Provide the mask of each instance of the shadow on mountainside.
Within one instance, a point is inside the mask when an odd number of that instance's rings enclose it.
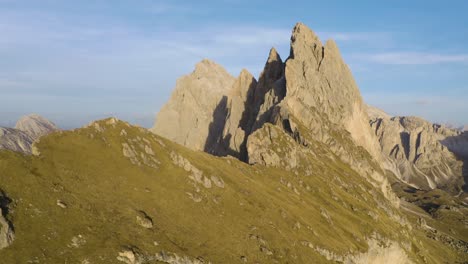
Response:
[[[468,192],[468,132],[464,132],[459,135],[449,137],[439,142],[446,147],[451,152],[460,160],[463,162],[462,169],[462,175],[464,180],[464,184],[462,188],[464,192]]]
[[[219,151],[218,148],[219,144],[223,138],[223,133],[226,122],[226,118],[228,113],[228,108],[227,106],[228,100],[227,96],[223,96],[221,100],[216,107],[213,113],[213,120],[210,124],[207,138],[205,142],[204,151],[211,154],[215,154]]]
[[[266,97],[270,99],[268,105],[278,103],[286,96],[286,82],[284,76],[284,64],[279,57],[278,60],[268,60],[260,77],[258,83],[253,76],[249,82],[250,84],[246,91],[245,100],[243,105],[227,105],[230,104],[227,96],[223,96],[216,108],[213,114],[213,120],[209,127],[209,132],[204,149],[204,151],[215,155],[222,156],[230,155],[236,157],[242,161],[248,162],[247,141],[249,136],[257,129],[261,127],[264,123],[271,122],[270,118],[273,110],[272,106],[259,116],[260,111]],[[242,113],[238,124],[228,124],[236,128],[241,128],[244,132],[243,142],[236,142],[236,149],[231,149],[232,141],[239,135],[234,135],[230,134],[224,135],[224,130],[229,119],[230,111],[237,111],[236,107],[241,107]],[[269,98],[266,94],[272,92]]]
[[[230,142],[232,135],[227,135],[224,141],[225,145],[227,149],[227,154],[238,157],[241,161],[248,162],[247,144],[247,140],[252,131],[252,127],[255,121],[257,112],[256,105],[255,96],[257,85],[255,78],[252,78],[251,83],[248,89],[247,94],[247,98],[244,104],[244,110],[242,114],[241,120],[240,120],[238,125],[245,133],[244,139],[239,148],[239,152],[235,151],[230,148]]]
[[[0,189],[0,213],[4,216],[6,216],[9,212],[9,206],[12,201],[9,197],[7,197],[4,191]]]

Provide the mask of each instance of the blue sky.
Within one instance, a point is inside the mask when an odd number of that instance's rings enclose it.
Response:
[[[48,0],[35,1],[0,0],[0,125],[12,125],[19,116],[33,112],[41,114],[65,128],[82,126],[92,120],[112,115],[148,127],[152,125],[154,117],[164,102],[168,100],[177,78],[192,71],[195,64],[203,58],[209,58],[223,65],[231,74],[237,75],[243,67],[258,76],[263,67],[270,48],[275,46],[285,60],[288,55],[291,29],[298,20],[305,23],[317,33],[323,41],[334,38],[351,69],[366,101],[396,115],[418,115],[435,122],[459,124],[468,124],[468,19],[466,15],[468,1],[384,1],[329,1],[269,1],[219,0],[215,1],[85,0],[76,1]]]

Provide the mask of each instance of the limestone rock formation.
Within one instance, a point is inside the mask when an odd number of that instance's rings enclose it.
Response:
[[[0,250],[7,247],[12,244],[15,238],[13,228],[11,223],[6,217],[8,213],[9,207],[8,209],[9,204],[11,201],[4,193],[4,192],[0,190]]]
[[[178,80],[174,91],[168,103],[162,108],[157,117],[152,131],[173,141],[193,149],[202,151],[213,152],[222,135],[224,128],[224,122],[227,114],[228,94],[230,89],[234,84],[236,80],[223,68],[219,65],[209,60],[204,60],[197,64],[194,71],[189,75],[183,77]]]
[[[316,116],[327,119],[335,126],[342,126],[349,132],[356,144],[362,146],[375,158],[380,159],[380,152],[368,124],[368,117],[358,88],[347,65],[343,61],[337,46],[333,40],[329,40],[323,45],[315,33],[303,24],[298,23],[293,30],[291,41],[291,54],[286,63],[286,83],[287,95],[285,100],[290,113],[301,121],[308,129],[316,129],[324,122]],[[328,133],[322,129],[323,137]]]
[[[2,214],[0,214],[0,249],[2,249],[8,247],[14,240],[14,233],[9,222],[8,222]]]
[[[245,153],[245,146],[248,133],[250,133],[250,121],[254,113],[254,110],[252,106],[254,95],[254,90],[257,84],[256,79],[246,70],[243,69],[227,96],[228,100],[227,111],[222,138],[223,143],[219,146],[223,149],[218,149],[218,154],[229,154],[233,156],[239,156],[240,153]]]
[[[237,78],[232,77],[220,66],[207,60],[200,62],[193,73],[180,79],[177,83],[175,92],[159,114],[152,131],[187,147],[220,156],[231,155],[251,164],[261,164],[303,173],[308,171],[307,165],[303,167],[304,157],[318,155],[314,148],[323,143],[332,152],[327,152],[329,157],[336,156],[383,191],[386,198],[398,205],[398,200],[392,191],[385,173],[390,170],[400,179],[416,187],[425,189],[442,188],[453,193],[459,192],[464,184],[463,175],[467,175],[465,139],[459,132],[412,117],[392,117],[381,110],[364,103],[358,87],[335,42],[329,39],[324,45],[315,33],[301,23],[297,23],[292,31],[290,55],[284,63],[275,49],[271,49],[263,71],[257,80],[244,69]]]
[[[44,118],[40,116],[35,114],[30,115],[21,117],[16,124],[15,128],[6,128],[0,127],[0,149],[8,149],[14,151],[26,153],[31,153],[32,145],[34,142],[42,136],[50,133],[54,131],[58,130],[55,124]]]
[[[242,70],[237,78],[232,77],[224,68],[206,59],[196,65],[196,69],[193,73],[178,80],[175,90],[170,100],[162,109],[158,115],[154,126],[151,130],[156,133],[178,143],[196,150],[204,151],[221,156],[229,155],[237,157],[243,160],[247,160],[246,142],[248,137],[253,131],[254,126],[258,128],[269,119],[273,105],[277,103],[285,96],[284,81],[284,65],[277,51],[273,48],[271,50],[263,71],[258,82],[247,70]]]
[[[0,127],[0,149],[7,149],[19,152],[28,153],[31,151],[31,147],[33,140],[31,136],[22,131],[16,129],[10,128],[6,128]]]
[[[443,188],[453,184],[462,182],[462,172],[463,162],[459,160],[468,148],[468,140],[462,137],[459,131],[428,122],[418,117],[390,117],[374,117],[370,123],[378,138],[382,151],[391,161],[395,163],[397,169],[396,175],[406,182],[419,188],[426,189]]]
[[[349,132],[355,143],[364,147],[375,159],[380,159],[380,151],[368,123],[367,113],[358,89],[349,69],[343,61],[335,42],[329,40],[324,46],[315,34],[303,24],[298,23],[293,30],[291,41],[291,53],[286,63],[282,61],[275,49],[271,49],[264,69],[257,83],[251,75],[244,70],[236,81],[217,65],[213,71],[199,71],[200,65],[207,65],[207,61],[202,61],[192,75],[184,77],[179,81],[173,96],[158,115],[153,132],[197,150],[202,150],[220,155],[229,154],[247,159],[244,154],[246,138],[266,122],[281,123],[291,114],[309,129],[319,131],[315,134],[323,141],[328,140],[328,129],[323,126],[323,118],[330,122],[330,126],[339,127]],[[219,89],[208,89],[214,82],[220,85]],[[196,99],[197,104],[187,99],[202,95],[201,98]],[[200,79],[207,80],[201,84],[195,81]],[[208,107],[205,99],[212,103]]]
[[[152,131],[176,142],[196,150],[202,150],[219,156],[232,155],[250,163],[257,163],[259,145],[255,145],[256,140],[250,140],[253,145],[249,145],[249,137],[268,122],[280,127],[297,145],[308,146],[306,138],[326,144],[341,158],[362,174],[379,182],[384,180],[383,171],[379,165],[383,159],[377,140],[369,125],[366,105],[364,104],[357,86],[348,67],[344,62],[335,42],[329,39],[324,46],[314,32],[301,23],[297,23],[293,30],[291,40],[291,51],[288,59],[284,63],[275,49],[271,49],[263,71],[257,83],[252,75],[245,71],[235,80],[217,65],[213,71],[198,70],[206,61],[200,63],[194,73],[179,80],[176,90],[170,100],[158,115],[155,126]],[[360,147],[371,156],[364,159],[360,157]],[[214,83],[221,85],[219,89],[206,89]],[[202,85],[196,81],[200,79],[206,80]],[[386,192],[390,193],[389,186],[385,186]],[[194,99],[194,94],[201,98]]]
[[[53,131],[58,130],[58,128],[55,124],[48,120],[36,114],[32,114],[25,116],[21,117],[16,123],[15,128],[26,133],[26,134],[30,135],[33,140],[35,140],[42,136],[47,134]]]

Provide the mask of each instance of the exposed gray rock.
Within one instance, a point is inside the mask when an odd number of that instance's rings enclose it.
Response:
[[[55,124],[48,120],[36,114],[33,114],[21,117],[16,123],[15,128],[24,132],[29,135],[35,140],[39,138],[44,135],[49,134],[50,132],[58,130],[58,128]]]
[[[7,247],[12,244],[15,238],[15,236],[12,228],[11,225],[3,215],[4,214],[0,214],[0,250]]]
[[[6,149],[19,152],[26,153],[31,153],[31,147],[34,140],[31,136],[22,131],[16,129],[10,128],[6,128],[0,127],[0,149]]]
[[[149,229],[153,228],[153,222],[151,218],[143,211],[138,211],[136,217],[136,223],[141,226],[145,228]]]
[[[254,77],[247,70],[242,70],[237,78],[232,77],[220,66],[207,60],[200,62],[193,73],[180,79],[177,83],[175,91],[171,98],[158,115],[155,125],[151,130],[155,133],[196,150],[200,150],[222,156],[230,155],[247,161],[246,141],[249,135],[253,132],[254,128],[258,128],[270,119],[272,106],[280,101],[285,95],[284,64],[275,49],[271,49],[270,54],[258,83]]]
[[[9,246],[14,242],[15,236],[13,226],[11,222],[7,219],[8,209],[9,211],[9,205],[11,201],[0,189],[0,250]]]
[[[39,139],[40,137],[52,132],[58,130],[58,129],[53,123],[42,117],[35,114],[30,115],[21,117],[14,128],[6,128],[0,127],[0,149],[6,149],[19,152],[30,154],[32,151],[32,147],[33,143]]]
[[[254,89],[257,85],[257,82],[253,76],[246,70],[242,70],[240,75],[234,84],[228,96],[228,103],[227,108],[228,110],[224,127],[221,149],[218,149],[216,154],[225,155],[229,154],[230,155],[240,157],[241,153],[245,153],[246,140],[251,128],[251,122],[254,110],[252,105],[254,93]]]
[[[178,254],[165,251],[161,251],[157,253],[153,254],[145,254],[140,252],[140,250],[134,247],[128,247],[118,253],[117,260],[118,260],[127,264],[132,264],[153,263],[157,262],[157,263],[180,264],[202,264],[206,263],[208,264],[212,262],[203,260],[203,258],[198,258],[194,259],[190,257],[186,256],[179,256]]]
[[[173,151],[169,154],[173,162],[173,164],[183,169],[191,174],[187,177],[197,186],[199,184],[203,185],[206,188],[211,188],[212,186],[211,180],[204,175],[202,170],[199,169],[190,163],[191,162],[179,154]],[[189,194],[189,196],[193,199],[194,195]],[[198,200],[199,199],[195,199],[193,200]]]
[[[443,188],[454,183],[462,182],[462,169],[463,163],[459,160],[468,150],[468,140],[462,136],[459,131],[428,122],[418,117],[378,117],[371,120],[371,125],[377,136],[383,153],[395,164],[397,169],[395,174],[403,180],[408,183],[423,189]],[[459,154],[458,158],[454,153]]]
[[[294,27],[291,39],[291,53],[286,63],[285,73],[287,94],[284,100],[289,113],[296,118],[309,129],[315,131],[316,138],[325,142],[330,135],[330,131],[325,125],[324,119],[330,122],[333,128],[341,127],[348,131],[356,144],[365,148],[375,159],[380,160],[381,156],[379,148],[368,124],[368,118],[365,106],[356,83],[348,67],[343,60],[336,44],[333,40],[328,40],[324,46],[314,32],[300,22]]]
[[[227,114],[227,108],[228,100],[227,95],[236,80],[223,68],[219,65],[209,60],[204,60],[197,64],[194,71],[189,75],[183,77],[178,80],[174,91],[169,101],[161,110],[157,116],[155,124],[151,131],[180,144],[196,150],[211,152],[218,148],[217,144],[221,139]]]
[[[315,33],[303,24],[299,23],[293,29],[291,40],[291,54],[284,64],[275,49],[271,50],[263,71],[257,84],[249,73],[244,70],[236,81],[219,67],[209,63],[214,70],[208,72],[198,70],[206,61],[198,64],[194,73],[179,80],[176,90],[171,99],[158,116],[153,132],[159,134],[191,148],[222,156],[232,155],[250,163],[259,163],[280,167],[281,159],[275,156],[275,151],[256,153],[260,149],[267,149],[260,145],[264,143],[262,138],[250,139],[265,123],[271,123],[282,129],[294,142],[290,148],[281,149],[286,153],[291,152],[291,162],[296,155],[297,145],[308,146],[303,133],[316,140],[329,145],[335,154],[361,173],[384,185],[381,189],[390,190],[383,175],[377,167],[384,160],[376,137],[369,125],[366,105],[364,104],[357,86],[348,67],[344,62],[334,41],[329,40],[324,46]],[[370,158],[363,159],[355,154],[359,151],[356,145],[362,147],[370,154]],[[197,80],[206,80],[201,85]],[[218,89],[205,89],[214,86]],[[213,76],[217,71],[219,76]],[[289,167],[295,167],[294,162]],[[220,84],[221,88],[213,84]]]
[[[62,208],[65,209],[68,207],[66,203],[65,202],[61,200],[57,200],[56,204],[58,204],[56,205]]]

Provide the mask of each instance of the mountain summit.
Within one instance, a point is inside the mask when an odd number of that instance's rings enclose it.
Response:
[[[31,153],[32,143],[41,137],[48,134],[54,131],[58,130],[57,126],[50,121],[36,114],[32,114],[21,117],[17,122],[15,128],[6,128],[0,127],[0,149],[7,149],[20,152],[27,153]]]
[[[257,82],[253,76],[244,69],[236,80],[220,66],[205,60],[197,64],[194,73],[179,80],[171,98],[158,115],[152,131],[196,150],[201,150],[223,156],[229,154],[246,160],[248,155],[244,146],[250,134],[261,127],[265,123],[283,123],[286,127],[293,125],[287,116],[292,115],[307,128],[316,131],[323,142],[327,140],[328,128],[323,125],[322,118],[330,122],[329,126],[342,128],[349,132],[356,144],[362,146],[376,158],[380,160],[380,153],[372,132],[368,125],[368,119],[359,90],[348,67],[344,62],[335,42],[329,39],[324,46],[315,33],[302,23],[297,23],[293,30],[291,38],[291,52],[285,64],[275,49],[271,49],[263,71]],[[209,65],[214,68],[205,74],[199,70],[200,65]],[[183,128],[180,124],[186,124]]]

